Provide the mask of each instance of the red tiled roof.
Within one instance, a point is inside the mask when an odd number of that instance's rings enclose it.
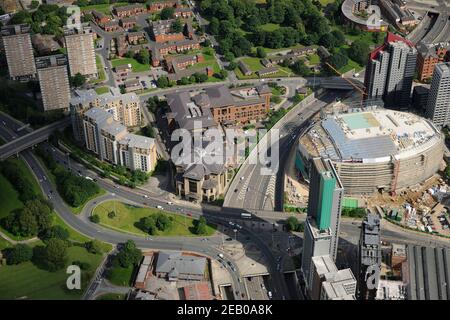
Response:
[[[410,46],[411,47],[415,47],[415,45],[410,41],[406,39],[391,32],[388,32],[386,37],[384,43],[373,51],[372,51],[370,55],[370,59],[375,59],[380,51],[383,51],[389,43],[398,42],[403,42]]]

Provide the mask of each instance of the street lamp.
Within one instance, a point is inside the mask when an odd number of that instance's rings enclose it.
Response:
[[[237,234],[238,230],[237,229],[233,229],[233,231],[235,235],[235,241],[237,241]]]

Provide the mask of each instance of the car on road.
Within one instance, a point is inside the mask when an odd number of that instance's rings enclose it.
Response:
[[[229,238],[226,239],[226,241],[232,241],[233,239],[229,237]]]
[[[270,291],[267,292],[269,299],[272,299],[272,292]]]
[[[148,195],[143,195],[144,198],[149,198]]]
[[[234,226],[236,224],[234,222],[230,221],[229,220],[229,225]]]
[[[156,208],[162,210],[164,209],[161,205],[157,205]]]
[[[169,205],[173,205],[173,202],[169,201],[166,203]]]
[[[241,181],[245,179],[245,176],[242,176],[240,179]]]
[[[219,252],[218,257],[222,259],[224,258],[224,255],[221,253],[220,254]]]

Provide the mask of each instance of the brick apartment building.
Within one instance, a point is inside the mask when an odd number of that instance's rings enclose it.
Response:
[[[111,20],[100,26],[107,32],[116,32],[120,30],[121,30],[121,28],[119,22],[120,21],[115,20]]]
[[[420,43],[417,47],[418,54],[417,59],[417,69],[419,81],[423,82],[424,81],[431,78],[436,64],[444,61],[448,50],[449,49],[441,45],[437,46],[427,47],[424,43]]]
[[[160,66],[162,61],[167,54],[172,53],[181,53],[187,51],[196,49],[200,49],[200,44],[198,40],[194,39],[183,39],[185,40],[171,42],[161,43],[157,43],[152,50],[152,66],[155,67]]]
[[[74,136],[77,141],[83,141],[82,117],[85,112],[94,107],[101,108],[109,112],[114,116],[114,120],[119,122],[126,127],[135,127],[141,124],[140,102],[138,96],[133,93],[121,94],[118,88],[111,88],[110,92],[100,95],[99,95],[93,90],[76,90],[70,100],[70,109]]]
[[[183,70],[190,66],[194,66],[195,64],[200,63],[204,61],[204,56],[200,54],[194,54],[196,55],[191,55],[176,57],[170,58],[169,56],[165,61],[166,67],[169,73],[170,72],[175,73],[179,71],[179,70]]]
[[[175,21],[174,19],[170,19],[168,20],[162,20],[155,22],[152,23],[152,36],[155,42],[162,43],[162,42],[173,41],[179,41],[184,39],[184,35],[183,32],[172,32],[172,25]]]
[[[125,6],[115,7],[113,8],[113,12],[117,17],[121,18],[133,16],[140,14],[146,13],[147,9],[141,4],[131,4]]]
[[[124,29],[130,29],[136,26],[137,25],[137,21],[135,17],[133,16],[129,17],[125,17],[120,19],[120,26]]]
[[[158,0],[160,1],[151,2],[148,6],[148,11],[151,13],[159,12],[160,11],[167,7],[178,8],[182,7],[181,1],[177,0]]]
[[[102,25],[110,21],[111,19],[110,17],[101,12],[95,11],[97,10],[92,10],[91,13],[94,18],[95,22],[99,25]]]

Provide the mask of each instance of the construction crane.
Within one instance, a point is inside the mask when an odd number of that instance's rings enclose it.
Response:
[[[329,67],[337,74],[343,79],[347,82],[358,91],[361,95],[361,106],[362,104],[364,99],[367,95],[366,90],[365,92],[365,87],[361,88],[350,80],[344,77],[343,76],[341,72],[340,72],[328,62],[325,62],[325,64]]]

